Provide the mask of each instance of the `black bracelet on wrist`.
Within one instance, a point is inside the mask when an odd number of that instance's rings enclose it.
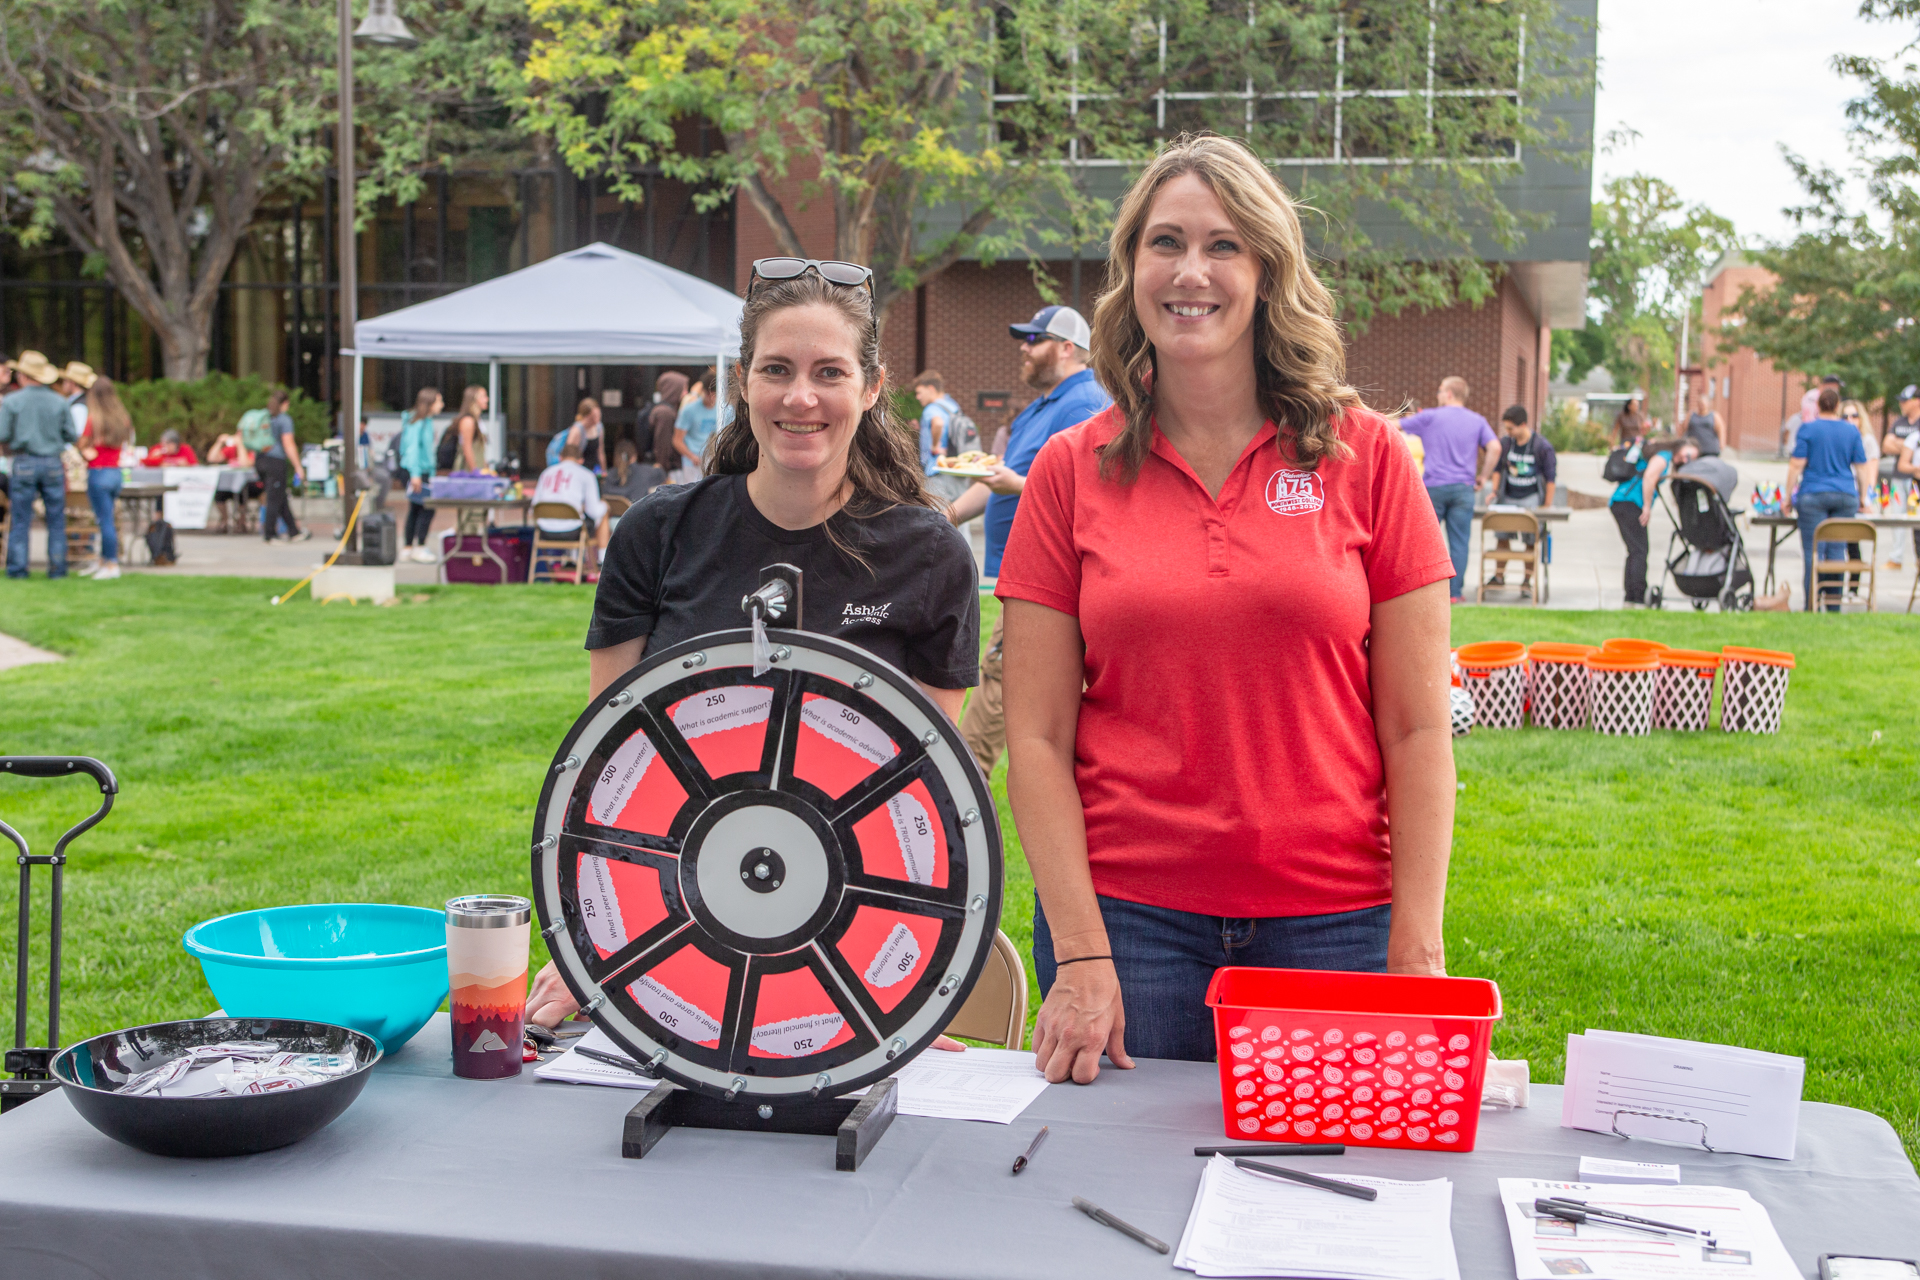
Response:
[[[1065,965],[1087,961],[1107,960],[1111,961],[1113,957],[1109,955],[1094,955],[1056,961],[1056,968]]]

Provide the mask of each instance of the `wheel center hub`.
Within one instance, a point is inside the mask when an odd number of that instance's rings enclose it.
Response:
[[[772,791],[734,792],[715,801],[695,822],[683,846],[679,879],[684,900],[693,916],[722,943],[751,953],[776,954],[804,945],[826,925],[840,901],[846,877],[837,841],[824,817],[792,795]]]

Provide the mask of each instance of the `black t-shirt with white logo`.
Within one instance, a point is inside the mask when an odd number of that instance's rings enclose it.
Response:
[[[1542,482],[1557,480],[1557,457],[1551,445],[1538,432],[1534,432],[1525,445],[1517,444],[1511,435],[1500,439],[1500,457],[1496,470],[1501,479],[1500,498],[1528,498],[1541,493]]]
[[[744,474],[659,488],[634,505],[618,524],[606,554],[585,647],[598,650],[648,635],[652,651],[704,634],[749,625],[739,602],[759,585],[760,568],[782,561],[803,570],[803,629],[860,646],[933,688],[965,688],[978,684],[978,580],[972,552],[964,536],[934,509],[901,505],[859,520],[843,512],[832,517],[834,532],[868,561],[864,565],[832,544],[825,525],[786,531],[765,518],[751,503]]]

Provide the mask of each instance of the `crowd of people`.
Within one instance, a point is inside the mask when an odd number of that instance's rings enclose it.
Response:
[[[0,361],[0,451],[8,462],[7,504],[9,511],[6,568],[8,578],[25,578],[29,572],[30,530],[35,500],[43,507],[49,534],[48,555],[49,577],[60,578],[69,573],[66,510],[68,491],[84,489],[100,530],[100,557],[83,573],[101,580],[120,576],[115,504],[122,485],[122,456],[134,443],[131,420],[112,382],[80,361],[57,367],[40,352],[27,349],[15,360]]]

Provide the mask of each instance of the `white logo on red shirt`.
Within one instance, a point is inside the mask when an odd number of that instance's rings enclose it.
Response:
[[[1276,471],[1267,483],[1265,497],[1270,508],[1277,513],[1290,516],[1308,514],[1319,511],[1324,504],[1324,486],[1317,473],[1282,468]]]

